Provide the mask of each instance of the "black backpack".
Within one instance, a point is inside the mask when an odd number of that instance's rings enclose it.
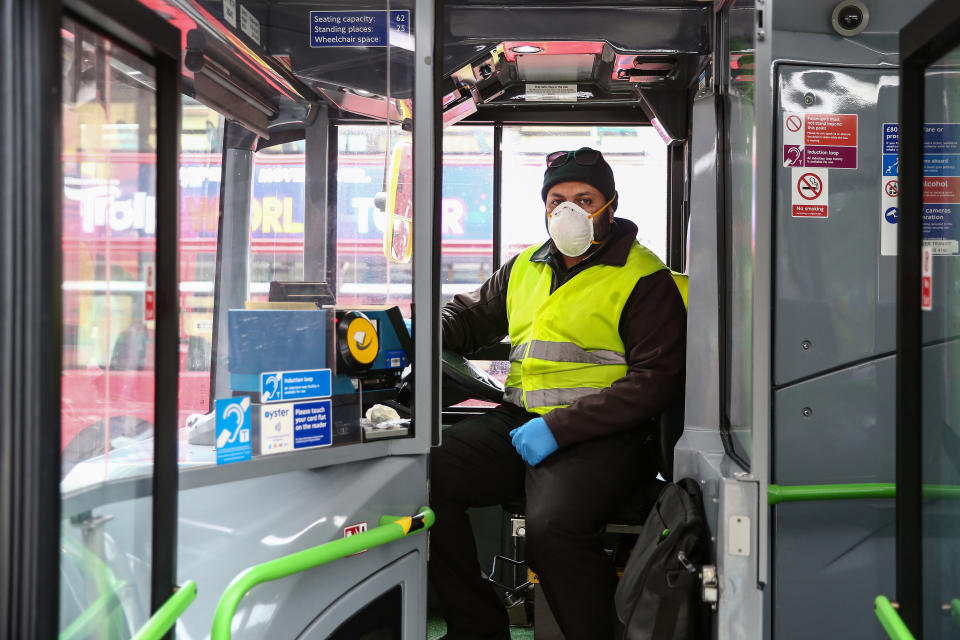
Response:
[[[708,562],[710,551],[709,536],[699,485],[694,479],[686,478],[674,483],[667,483],[646,519],[617,588],[615,598],[617,616],[619,621],[617,640],[697,640],[709,637],[709,606],[702,602],[700,568]]]

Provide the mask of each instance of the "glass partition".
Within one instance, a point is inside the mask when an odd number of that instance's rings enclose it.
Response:
[[[250,217],[249,292],[251,300],[267,300],[270,281],[303,281],[304,264],[305,142],[299,141],[267,148],[254,154],[253,177],[253,189]]]
[[[404,198],[404,188],[409,189],[412,176],[411,135],[399,127],[374,124],[338,126],[338,145],[336,182],[337,204],[336,212],[338,305],[394,304],[403,308],[405,317],[410,317],[412,238],[406,219],[398,209],[409,205],[409,195]],[[391,218],[391,211],[401,214]],[[390,192],[395,194],[391,203]]]

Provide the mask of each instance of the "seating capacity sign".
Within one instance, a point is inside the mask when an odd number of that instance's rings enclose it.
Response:
[[[309,11],[310,48],[339,47],[384,47],[390,45],[391,33],[400,34],[409,34],[411,29],[409,10],[373,10],[369,11]]]

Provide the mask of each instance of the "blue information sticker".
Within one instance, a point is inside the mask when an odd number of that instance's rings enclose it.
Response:
[[[329,397],[331,394],[332,378],[330,369],[318,369],[314,370],[269,372],[262,373],[260,377],[261,403],[285,402],[315,398]]]
[[[898,154],[899,148],[899,124],[895,123],[885,123],[882,125],[883,147],[883,154]]]
[[[932,204],[924,204],[923,205],[923,236],[925,244],[934,246],[934,254],[946,253],[955,254],[957,249],[957,243],[960,239],[956,223],[960,209],[960,203]]]
[[[924,154],[924,175],[931,177],[953,177],[960,176],[960,154]]]
[[[216,444],[217,464],[224,464],[252,459],[252,453],[251,401],[248,396],[233,398],[217,399],[215,404],[216,416]]]
[[[384,47],[390,44],[390,32],[401,34],[409,34],[411,30],[409,10],[370,10],[366,11],[309,11],[310,48],[339,47]]]
[[[884,153],[882,157],[882,167],[883,175],[886,176],[897,177],[899,165],[898,155],[894,154],[888,154]]]
[[[407,364],[407,359],[404,350],[386,350],[384,354],[387,368],[404,368]]]
[[[294,449],[328,446],[332,445],[332,401],[328,399],[312,402],[298,403],[294,405],[293,422]]]
[[[937,124],[924,124],[924,151],[927,153],[960,153],[960,124],[956,123],[941,123]]]

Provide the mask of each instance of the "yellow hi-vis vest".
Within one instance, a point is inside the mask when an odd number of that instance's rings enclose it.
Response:
[[[634,240],[624,267],[597,264],[584,269],[550,294],[553,272],[549,264],[529,261],[540,246],[529,247],[518,256],[512,268],[508,284],[506,303],[511,347],[509,373],[506,382],[505,401],[525,407],[529,411],[542,415],[606,388],[628,372],[625,348],[619,333],[619,322],[623,308],[639,279],[667,267],[654,254]]]

